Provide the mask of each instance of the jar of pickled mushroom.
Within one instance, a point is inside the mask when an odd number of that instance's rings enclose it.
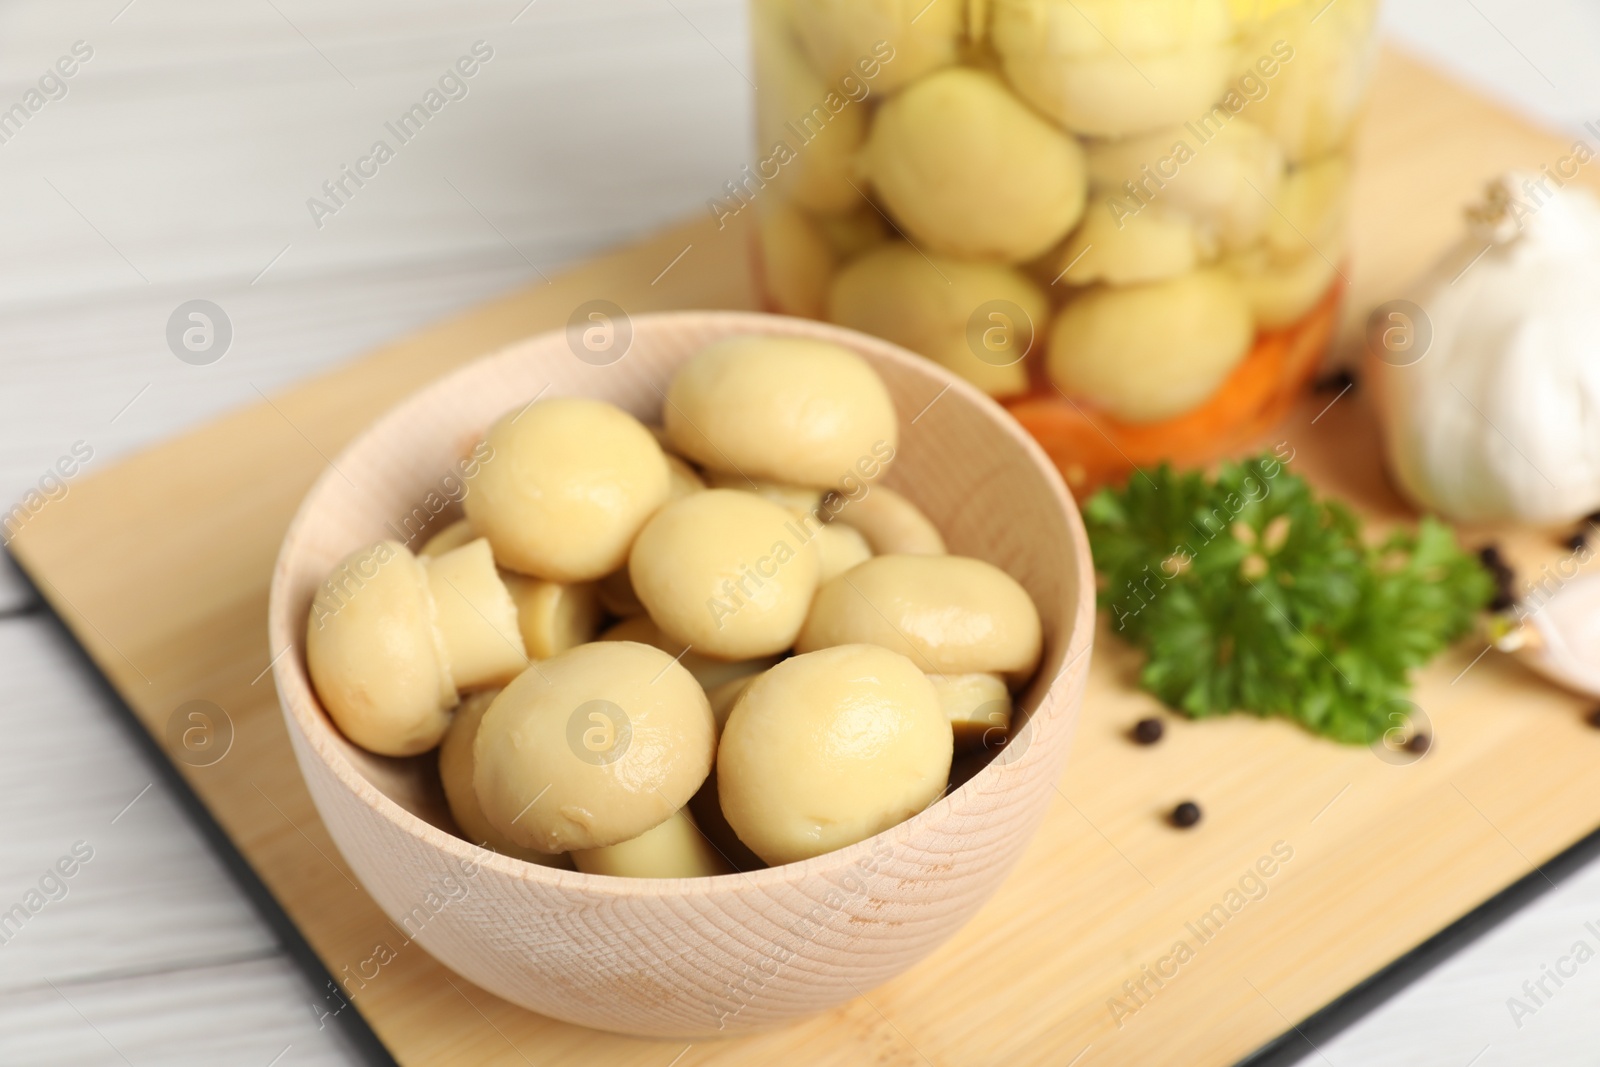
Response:
[[[828,320],[882,336],[939,362],[1006,403],[1080,493],[1161,459],[1197,463],[1248,441],[1279,419],[1313,373],[1332,334],[1343,277],[1351,137],[1373,62],[1377,0],[752,0],[759,157],[711,208],[721,218],[748,210],[755,216],[759,285],[770,310]]]

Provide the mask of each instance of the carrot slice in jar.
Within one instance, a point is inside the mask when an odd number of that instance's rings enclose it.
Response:
[[[1315,308],[1298,323],[1286,329],[1259,333],[1250,351],[1215,394],[1203,404],[1179,416],[1153,423],[1125,423],[1061,393],[1046,379],[1038,379],[1030,394],[1005,403],[1014,417],[1040,443],[1076,495],[1083,496],[1108,483],[1119,481],[1135,468],[1168,460],[1180,466],[1202,465],[1266,432],[1286,415],[1317,368],[1336,325],[1343,284],[1335,283]]]

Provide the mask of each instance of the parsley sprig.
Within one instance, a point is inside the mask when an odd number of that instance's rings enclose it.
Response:
[[[1088,501],[1084,511],[1096,564],[1103,581],[1100,598],[1116,632],[1147,653],[1140,683],[1164,702],[1196,718],[1243,710],[1260,716],[1283,715],[1342,743],[1371,743],[1391,727],[1409,689],[1408,675],[1465,633],[1492,594],[1492,580],[1476,558],[1462,551],[1449,527],[1425,517],[1414,532],[1398,531],[1373,546],[1364,541],[1358,517],[1337,501],[1317,499],[1309,485],[1270,454],[1223,466],[1215,479],[1162,467],[1134,478],[1121,490],[1103,489]]]

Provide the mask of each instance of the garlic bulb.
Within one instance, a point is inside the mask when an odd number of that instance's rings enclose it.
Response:
[[[1600,508],[1600,201],[1578,186],[1556,187],[1553,177],[1512,173],[1490,184],[1486,202],[1468,210],[1469,232],[1420,282],[1411,301],[1397,301],[1379,308],[1368,327],[1367,379],[1374,384],[1391,468],[1400,487],[1419,505],[1462,522],[1510,520],[1542,524],[1570,521]]]

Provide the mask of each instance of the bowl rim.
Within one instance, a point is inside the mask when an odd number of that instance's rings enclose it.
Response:
[[[489,850],[445,830],[412,813],[373,784],[339,748],[340,741],[303,668],[303,648],[297,655],[280,655],[272,669],[280,707],[290,717],[313,753],[344,787],[387,824],[464,868],[487,868],[521,881],[561,890],[577,889],[618,898],[659,897],[734,889],[761,889],[860,864],[875,853],[877,843],[890,836],[938,820],[949,812],[958,796],[981,783],[996,781],[1022,765],[1031,746],[1015,761],[1002,752],[956,789],[947,789],[920,812],[859,842],[806,859],[747,872],[676,878],[627,878],[549,867]],[[937,398],[952,391],[986,414],[997,429],[1017,443],[1045,476],[1047,490],[1076,536],[1069,567],[1078,577],[1076,602],[1063,621],[1070,627],[1060,669],[1043,689],[1032,715],[1055,719],[1070,713],[1069,705],[1056,699],[1069,675],[1092,648],[1095,628],[1096,588],[1087,535],[1077,504],[1042,447],[988,394],[931,360],[872,335],[813,320],[760,312],[681,310],[630,315],[635,343],[642,332],[683,319],[710,319],[730,327],[727,333],[802,337],[830,341],[942,382]],[[300,646],[299,622],[287,615],[289,565],[314,517],[314,506],[349,454],[381,427],[408,418],[436,390],[515,350],[565,342],[565,327],[556,327],[476,355],[407,394],[348,440],[305,493],[281,541],[269,588],[268,635],[271,648]]]

